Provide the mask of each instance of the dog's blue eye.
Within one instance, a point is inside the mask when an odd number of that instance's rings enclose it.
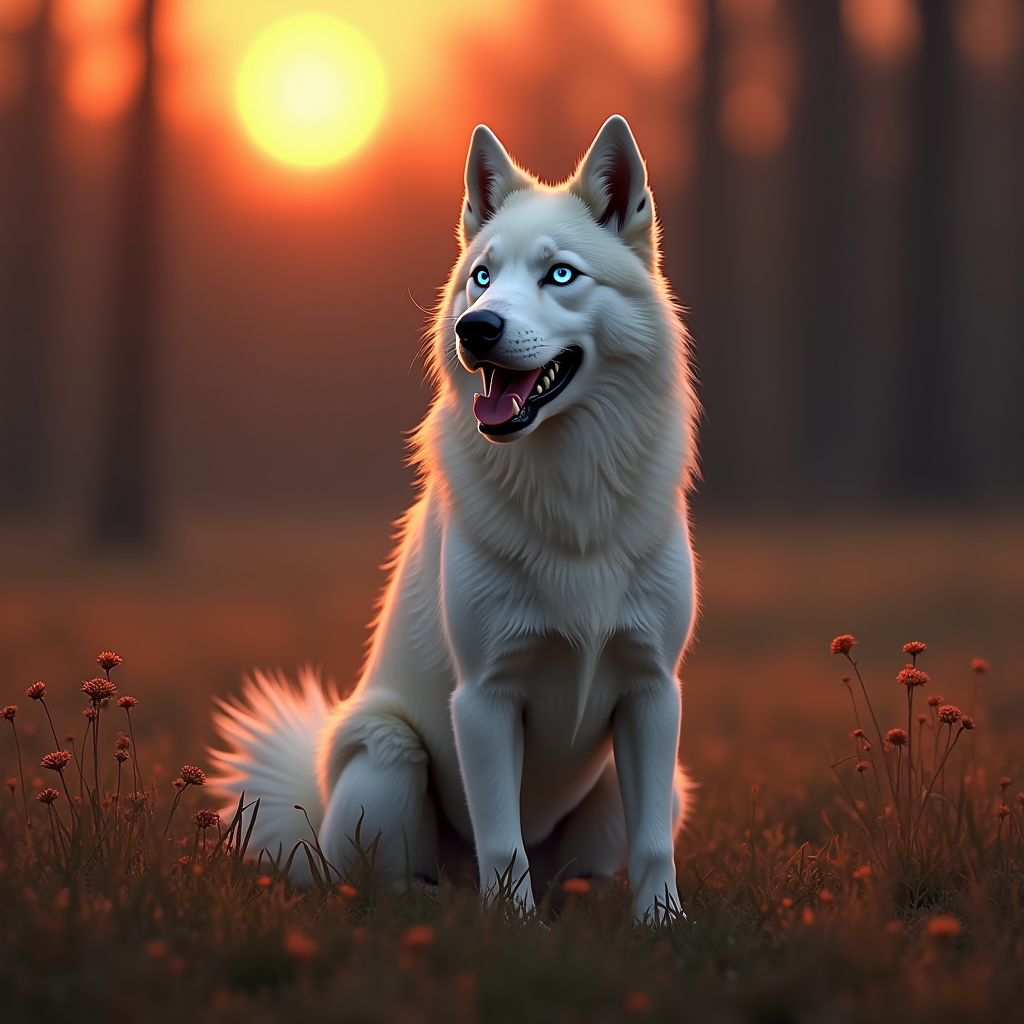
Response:
[[[485,288],[490,284],[490,275],[488,269],[485,267],[480,267],[475,271],[473,273],[472,278],[474,282],[478,287]]]
[[[562,264],[554,266],[549,272],[546,280],[557,285],[563,286],[574,280],[578,273],[574,268],[568,265]]]

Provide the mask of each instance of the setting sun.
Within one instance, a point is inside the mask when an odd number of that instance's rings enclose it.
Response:
[[[335,163],[363,143],[379,118],[384,105],[385,79],[383,66],[375,50],[361,34],[343,21],[325,15],[305,14],[279,21],[260,35],[246,55],[237,80],[237,101],[242,118],[256,143],[275,158],[294,165],[312,167]]]

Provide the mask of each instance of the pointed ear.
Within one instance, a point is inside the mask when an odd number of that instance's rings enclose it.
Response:
[[[569,185],[569,190],[587,204],[598,224],[622,238],[649,266],[655,250],[653,200],[648,183],[645,165],[627,122],[619,115],[614,115],[605,122],[579,166]]]
[[[486,125],[477,125],[472,136],[465,171],[465,194],[462,211],[461,234],[463,245],[468,244],[487,220],[492,216],[510,192],[529,187],[533,181],[515,165],[502,145]]]

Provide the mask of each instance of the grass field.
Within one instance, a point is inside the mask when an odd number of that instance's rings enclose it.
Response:
[[[216,829],[207,830],[206,853],[191,815],[209,805],[200,787],[182,792],[167,841],[161,837],[176,791],[171,784],[184,764],[204,766],[211,696],[236,689],[240,673],[251,668],[319,664],[344,687],[353,681],[388,545],[381,523],[180,524],[156,557],[128,560],[84,554],[70,536],[55,531],[0,534],[0,704],[18,704],[14,723],[0,721],[0,772],[19,778],[8,798],[0,848],[0,1020],[620,1020],[785,1021],[1014,1020],[1024,995],[1024,928],[1020,916],[1024,807],[1024,523],[1014,518],[750,524],[698,522],[704,614],[685,672],[682,758],[700,784],[696,809],[678,848],[680,893],[687,918],[657,931],[631,927],[624,886],[603,894],[556,892],[544,921],[518,919],[507,906],[481,913],[472,888],[444,886],[397,896],[376,890],[365,870],[330,887],[297,894],[273,874],[238,857],[239,830],[217,848]],[[96,653],[111,648],[126,659],[111,672],[119,692],[140,701],[131,716],[149,800],[126,800],[134,757],[124,763],[120,802],[93,809],[85,787],[72,845],[33,796],[58,776],[38,765],[55,744],[40,703],[24,696],[29,684],[46,680],[46,701],[62,738],[73,730],[82,754],[82,681],[97,674]],[[905,641],[924,639],[929,649],[917,660],[932,676],[915,696],[909,775],[903,747],[857,744],[849,693],[839,680],[853,669],[828,643],[849,632],[882,730],[907,725],[906,689],[896,683]],[[937,775],[933,768],[959,728],[931,719],[916,733],[926,693],[940,694],[974,719]],[[124,711],[101,710],[101,765],[109,765],[100,789],[108,797],[116,785],[116,730],[125,728]],[[34,826],[26,847],[14,728],[17,728]],[[868,739],[874,734],[855,676],[851,682]],[[73,813],[63,792],[53,805],[67,827]],[[985,657],[992,670],[975,674],[971,658]],[[872,757],[872,769],[858,775],[853,764]],[[899,772],[899,792],[890,789],[887,769]],[[910,796],[935,784],[918,806]]]

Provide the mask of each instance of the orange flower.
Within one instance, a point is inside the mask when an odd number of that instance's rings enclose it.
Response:
[[[81,690],[84,694],[89,697],[92,702],[96,704],[103,700],[112,698],[116,693],[116,688],[113,683],[103,677],[99,677],[82,682]]]
[[[821,903],[826,904],[830,904],[834,902],[835,898],[832,892],[826,889],[821,889],[818,893],[818,898]]]
[[[650,1011],[651,1005],[651,999],[648,993],[638,990],[627,993],[625,1001],[625,1008],[628,1014],[644,1014]]]
[[[61,750],[50,753],[44,756],[40,763],[41,767],[60,772],[69,764],[72,759],[72,755],[66,750]]]
[[[181,770],[180,777],[186,786],[193,785],[199,787],[206,785],[206,773],[201,769],[192,765],[184,765]]]
[[[434,929],[431,925],[414,925],[407,929],[402,938],[402,948],[407,951],[416,951],[424,949],[433,944],[436,937]]]
[[[124,695],[117,700],[118,707],[129,709],[138,705],[138,699],[132,696]]]
[[[256,885],[263,889],[269,889],[273,884],[273,880],[268,876],[262,876],[257,879]]]
[[[951,704],[944,704],[938,710],[938,719],[945,724],[952,725],[961,720],[963,716],[959,708]],[[965,728],[973,728],[973,720],[970,727],[965,726]]]
[[[989,662],[981,658],[974,658],[971,663],[971,667],[974,672],[981,674],[988,672],[990,668]]]
[[[26,689],[26,695],[30,698],[36,700],[42,699],[45,695],[46,685],[44,681],[38,681]]]
[[[926,645],[924,642],[916,641],[912,641],[903,645],[903,652],[914,657],[922,653],[926,650]]]
[[[349,884],[343,884],[338,887],[338,895],[347,900],[352,900],[356,898],[358,894],[357,888]]]
[[[975,729],[975,723],[973,718],[968,715],[962,715],[960,721],[961,727],[965,730],[969,731]]]
[[[906,730],[899,728],[889,729],[886,735],[886,742],[895,747],[901,747],[907,743],[908,737]]]
[[[909,665],[900,671],[897,677],[897,682],[909,688],[924,685],[930,682],[930,678],[927,673],[913,666]]]
[[[318,943],[301,929],[291,928],[285,934],[284,947],[289,956],[299,960],[309,959],[315,955],[318,949]]]
[[[856,638],[849,634],[837,636],[831,643],[831,652],[833,655],[837,654],[848,655],[853,646],[857,643]]]
[[[957,937],[962,929],[960,921],[952,915],[937,915],[929,920],[927,927],[928,934],[935,939],[944,940],[950,940]]]
[[[0,718],[10,721],[13,721],[19,708],[15,705],[7,705],[0,709]]]
[[[98,665],[107,672],[122,663],[123,659],[115,653],[110,651],[104,651],[99,654],[96,659]]]
[[[582,878],[572,878],[562,881],[562,887],[563,891],[569,894],[578,895],[587,895],[591,890],[591,886],[589,880]]]
[[[53,788],[45,788],[36,795],[37,800],[43,804],[50,805],[59,798],[59,792]]]

